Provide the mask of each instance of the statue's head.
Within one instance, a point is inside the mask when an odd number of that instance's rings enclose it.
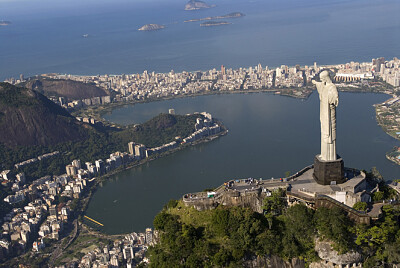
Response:
[[[323,71],[319,74],[320,78],[321,81],[326,82],[331,81],[329,71],[325,70]]]

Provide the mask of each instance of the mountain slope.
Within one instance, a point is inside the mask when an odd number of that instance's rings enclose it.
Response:
[[[94,84],[90,84],[77,81],[67,80],[60,80],[48,79],[38,78],[40,79],[31,80],[26,83],[26,87],[38,91],[47,96],[66,97],[70,99],[84,99],[88,98],[99,97],[109,95],[104,89],[98,87]]]
[[[8,147],[39,145],[53,145],[61,142],[81,140],[86,136],[85,128],[78,122],[64,109],[54,103],[38,92],[29,89],[13,86],[7,83],[0,83],[0,142]]]

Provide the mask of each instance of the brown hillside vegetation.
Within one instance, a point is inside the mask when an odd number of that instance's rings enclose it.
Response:
[[[68,80],[59,80],[39,78],[34,80],[29,81],[26,83],[26,87],[37,91],[47,96],[66,97],[70,99],[84,99],[88,98],[99,97],[109,95],[104,89],[100,88],[95,85],[76,81]]]

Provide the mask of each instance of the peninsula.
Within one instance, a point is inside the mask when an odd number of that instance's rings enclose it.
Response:
[[[240,12],[234,12],[226,15],[221,16],[205,17],[207,18],[193,19],[184,21],[185,23],[190,22],[204,21],[209,20],[227,19],[228,18],[237,18],[245,16],[246,15]]]
[[[187,11],[203,9],[206,9],[211,8],[216,6],[214,5],[209,5],[203,1],[191,0],[185,5],[185,10]]]
[[[205,22],[200,24],[201,27],[208,27],[215,26],[224,25],[228,25],[232,23],[225,21],[208,21],[210,22]]]
[[[164,25],[154,24],[147,24],[143,26],[138,29],[140,31],[153,31],[163,29],[166,27]]]

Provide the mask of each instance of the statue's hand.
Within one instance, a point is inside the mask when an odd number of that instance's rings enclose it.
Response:
[[[338,105],[338,99],[335,99],[330,101],[330,105],[337,107]]]
[[[337,108],[338,104],[338,100],[337,98],[334,102],[334,104]]]
[[[316,85],[318,83],[314,80],[311,80],[312,84]]]

